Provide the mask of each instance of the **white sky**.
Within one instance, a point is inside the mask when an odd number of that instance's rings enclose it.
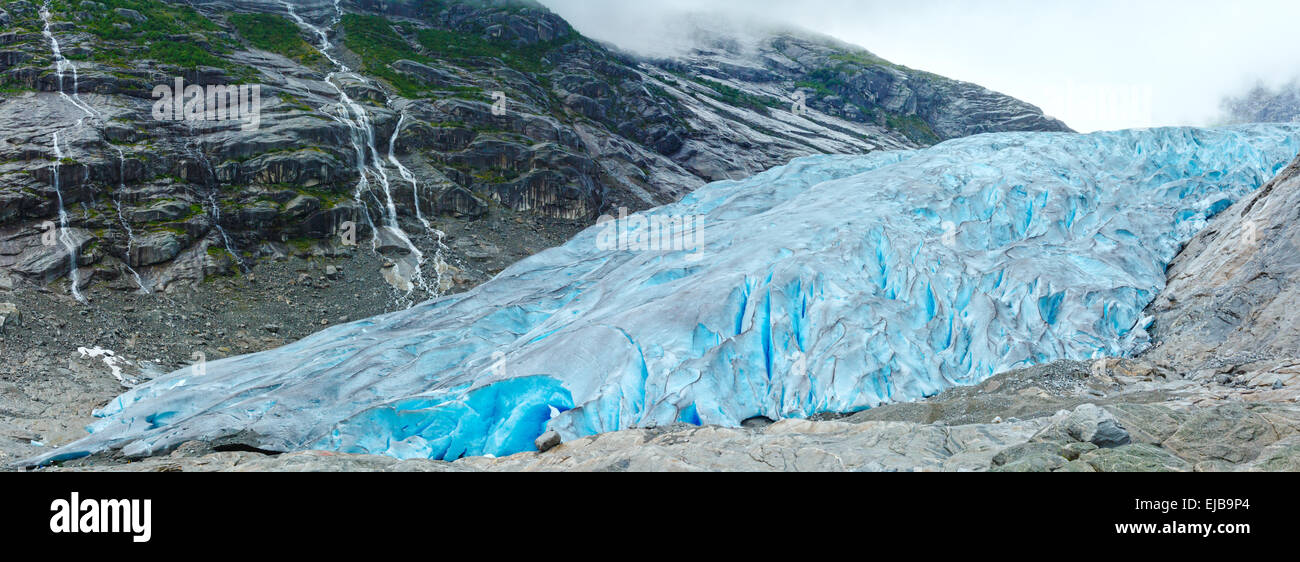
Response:
[[[1258,80],[1277,85],[1300,74],[1300,0],[662,0],[540,0],[587,36],[643,52],[661,47],[672,15],[688,12],[717,13],[719,17],[760,19],[802,27],[860,45],[893,62],[976,83],[1036,104],[1078,131],[1169,125],[1207,125],[1217,119],[1221,97],[1241,93]]]

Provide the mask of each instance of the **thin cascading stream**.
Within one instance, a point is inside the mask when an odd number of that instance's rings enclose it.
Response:
[[[419,184],[414,174],[396,158],[395,149],[402,126],[405,121],[405,113],[399,112],[399,118],[389,142],[388,159],[396,168],[403,179],[411,184],[413,203],[416,218],[424,227],[433,239],[435,244],[435,253],[433,259],[435,277],[433,286],[435,290],[434,297],[441,296],[443,289],[443,275],[447,268],[443,252],[447,248],[444,242],[445,233],[441,230],[434,227],[423,215],[420,207]]]
[[[99,113],[81,99],[78,92],[79,78],[75,65],[63,56],[60,44],[53,34],[50,7],[48,0],[41,8],[39,14],[44,23],[42,34],[50,44],[52,54],[55,60],[58,92],[61,96],[84,113],[86,117],[98,117]],[[65,72],[69,72],[72,79],[72,92],[70,96],[64,89],[65,78]],[[79,119],[78,124],[82,123]]]
[[[48,41],[55,64],[56,81],[59,95],[84,114],[72,127],[80,127],[87,118],[96,118],[99,114],[81,99],[78,92],[78,77],[75,65],[63,56],[61,46],[53,33],[49,0],[38,10],[43,23],[42,35]],[[78,302],[87,302],[79,290],[79,279],[77,250],[68,233],[69,221],[65,207],[60,184],[60,165],[64,156],[59,144],[59,135],[57,131],[53,136],[53,150],[56,156],[52,169],[52,184],[56,193],[59,228],[58,239],[65,247],[70,255],[69,276],[71,283],[71,292]],[[65,91],[65,71],[70,72],[73,86],[71,96]]]
[[[139,273],[130,264],[135,242],[133,230],[123,215],[121,195],[125,188],[125,156],[121,148],[114,147],[118,154],[119,164],[119,177],[118,190],[114,198],[114,204],[119,223],[127,234],[127,243],[124,264],[133,277],[139,289],[142,294],[151,294],[151,290],[146,284]]]
[[[54,132],[53,137],[53,150],[55,157],[52,168],[51,181],[56,195],[59,224],[57,238],[64,246],[69,256],[70,265],[69,270],[70,289],[71,293],[77,301],[83,303],[87,302],[86,298],[79,291],[80,278],[78,264],[77,246],[73,241],[69,232],[69,220],[61,190],[60,173],[60,165],[64,156],[59,144],[59,132]]]
[[[225,249],[232,257],[241,271],[247,273],[249,269],[234,245],[221,223],[220,207],[217,200],[217,195],[219,184],[214,168],[202,148],[196,142],[186,146],[196,162],[202,165],[203,175],[200,182],[204,185],[205,191],[200,197],[206,202],[209,217],[212,221],[214,230],[219,234]],[[194,134],[191,127],[191,138]]]
[[[424,255],[400,225],[388,175],[384,168],[383,160],[376,146],[374,126],[365,110],[349,96],[335,80],[339,75],[351,75],[364,82],[364,78],[357,75],[345,64],[330,53],[332,45],[325,31],[302,18],[290,2],[281,2],[291,19],[317,37],[318,41],[317,48],[337,70],[326,75],[325,80],[335,91],[339,100],[339,111],[328,115],[349,129],[351,142],[355,151],[359,180],[354,192],[354,199],[365,209],[369,208],[361,198],[368,193],[380,204],[382,225],[375,225],[368,212],[364,213],[373,233],[372,248],[377,251],[379,246],[379,232],[376,226],[382,228],[406,247],[414,262],[409,273],[412,283],[402,300],[407,307],[415,303],[409,297],[417,286],[429,295],[436,295],[435,289],[429,287],[423,275]],[[337,0],[334,4],[335,16],[329,27],[336,26],[344,14]],[[382,200],[371,192],[372,186],[370,179],[372,174],[382,193]]]

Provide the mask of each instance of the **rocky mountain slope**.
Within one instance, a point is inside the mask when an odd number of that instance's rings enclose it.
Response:
[[[522,2],[193,0],[184,3],[153,0],[8,0],[1,5],[0,74],[4,83],[0,119],[8,134],[0,148],[1,269],[18,282],[76,281],[62,292],[80,293],[89,286],[152,292],[253,268],[262,257],[338,255],[339,225],[353,221],[391,265],[385,277],[407,302],[473,285],[491,274],[491,268],[475,266],[476,248],[451,245],[448,236],[474,220],[496,221],[504,232],[486,235],[485,246],[505,246],[523,230],[540,231],[553,244],[612,207],[644,208],[672,201],[709,180],[741,178],[804,154],[910,147],[985,130],[1064,130],[1027,104],[972,86],[897,67],[855,48],[786,35],[772,38],[754,59],[707,52],[683,61],[644,62],[596,44],[538,5]],[[180,77],[188,85],[259,84],[262,89],[259,127],[245,131],[238,121],[156,120],[153,90]],[[790,111],[795,91],[806,91],[810,112],[798,116]],[[61,223],[54,245],[42,233]]]

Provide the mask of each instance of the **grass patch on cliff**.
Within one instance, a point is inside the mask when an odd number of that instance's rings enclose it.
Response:
[[[916,115],[893,114],[889,112],[886,116],[886,125],[891,129],[899,132],[908,138],[922,145],[933,145],[939,143],[942,139],[933,130],[928,123]]]
[[[6,76],[0,79],[0,93],[7,94],[13,94],[31,91],[35,91],[35,89],[20,81],[10,76]]]
[[[532,75],[540,74],[548,68],[546,56],[577,37],[576,33],[524,46],[516,46],[504,41],[486,39],[476,34],[442,29],[422,28],[408,22],[394,24],[382,16],[349,14],[342,18],[339,25],[345,34],[343,45],[361,58],[364,71],[387,81],[404,96],[416,97],[431,90],[430,86],[421,79],[393,70],[390,65],[399,60],[408,60],[436,67],[439,59],[461,64],[494,60],[509,68]],[[480,98],[481,89],[470,86],[454,86],[450,88],[453,96]]]
[[[304,64],[315,65],[324,63],[326,59],[318,50],[301,37],[301,30],[297,25],[286,18],[275,14],[231,14],[227,20],[249,44],[256,48],[281,55]]]
[[[97,3],[82,3],[80,9],[91,13],[92,17],[81,24],[91,33],[105,40],[126,41],[152,41],[170,36],[198,32],[213,32],[221,30],[216,24],[190,7],[182,4],[169,3],[158,0],[97,0]],[[118,8],[135,11],[144,17],[143,22],[117,12]]]
[[[404,59],[419,62],[428,62],[428,58],[415,51],[399,34],[393,27],[388,20],[380,16],[349,14],[341,18],[340,25],[345,34],[344,46],[362,58],[362,70],[367,73],[384,79],[406,97],[417,97],[428,89],[427,85],[405,74],[397,72],[390,67],[392,63]]]
[[[159,62],[192,69],[201,66],[208,66],[220,68],[235,68],[224,60],[213,55],[206,50],[192,43],[166,40],[151,41],[145,52],[146,57]]]
[[[847,67],[842,65],[836,68],[822,68],[816,69],[807,74],[804,79],[796,82],[796,87],[811,90],[819,97],[837,96],[854,105],[861,113],[866,122],[883,122],[886,127],[902,134],[907,138],[922,145],[938,144],[942,139],[924,119],[914,114],[903,114],[886,111],[879,107],[866,105],[852,101],[852,96],[848,95],[853,89],[843,77],[846,73],[855,72],[862,67],[858,66]]]
[[[521,72],[534,74],[546,71],[547,65],[545,57],[556,49],[573,40],[573,34],[523,46],[515,46],[505,42],[489,40],[473,34],[439,29],[419,29],[414,32],[418,43],[429,52],[450,60],[466,60],[478,57],[495,59],[499,60],[507,66]]]
[[[88,17],[76,24],[104,42],[94,46],[89,55],[69,56],[76,60],[90,60],[121,68],[130,68],[137,65],[140,58],[190,69],[206,66],[224,69],[238,75],[248,75],[253,70],[225,60],[217,55],[231,51],[232,43],[215,35],[222,30],[215,23],[187,5],[156,0],[100,0],[96,2],[57,2],[52,7],[62,13],[73,11],[71,4],[77,4],[75,10],[87,13]]]
[[[716,93],[713,98],[733,106],[746,108],[766,116],[769,110],[789,107],[790,104],[774,97],[747,93],[730,86],[704,78],[692,77],[693,80],[707,87]]]
[[[872,67],[879,66],[895,68],[899,66],[868,52],[859,52],[857,53],[843,53],[831,55],[831,59],[863,67]]]

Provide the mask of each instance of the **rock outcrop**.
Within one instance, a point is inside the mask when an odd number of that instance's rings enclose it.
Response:
[[[1300,299],[1300,158],[1266,185],[1220,213],[1209,227],[1194,237],[1168,269],[1168,286],[1147,310],[1155,319],[1154,332],[1160,344],[1149,355],[1190,367],[1214,369],[1228,365],[1265,364],[1292,364],[1300,362],[1300,323],[1296,322],[1296,312]]]

